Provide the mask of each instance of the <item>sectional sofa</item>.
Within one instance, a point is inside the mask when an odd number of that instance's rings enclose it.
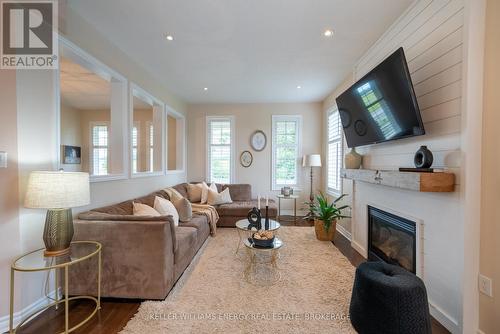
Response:
[[[176,228],[171,216],[153,217],[143,217],[133,216],[133,202],[142,203],[153,207],[155,195],[168,199],[168,195],[163,189],[146,196],[81,213],[74,223],[75,232],[74,240],[93,240],[102,243],[102,265],[101,296],[108,297],[143,299],[164,299],[168,293],[190,263],[210,234],[209,224],[205,216],[195,214],[189,222],[181,222]],[[236,220],[245,219],[249,210],[257,205],[257,201],[252,198],[251,186],[247,184],[235,184],[231,185],[216,185],[219,192],[228,187],[233,203],[220,205],[216,207],[220,217],[217,227],[234,227]],[[69,282],[71,295],[96,295],[96,265],[84,260],[71,269]],[[187,183],[173,186],[179,193],[188,199]],[[277,216],[277,208],[275,202],[270,200],[269,215],[274,220]]]

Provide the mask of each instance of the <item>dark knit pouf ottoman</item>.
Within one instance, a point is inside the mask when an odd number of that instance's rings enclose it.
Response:
[[[367,262],[360,265],[356,271],[350,307],[350,317],[353,327],[361,334],[424,334],[431,333],[431,324],[426,290],[424,284],[420,278],[400,267],[381,262]]]

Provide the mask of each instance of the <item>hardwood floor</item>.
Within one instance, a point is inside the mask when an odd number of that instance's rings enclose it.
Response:
[[[102,307],[98,314],[82,327],[72,333],[87,334],[107,334],[116,333],[123,329],[130,318],[136,313],[139,306],[142,300],[132,300],[108,299],[104,298],[102,301]],[[25,333],[36,334],[61,332],[64,328],[64,308],[60,306],[59,310],[50,309],[37,316],[36,318],[22,328],[19,333]],[[366,260],[350,246],[350,241],[337,232],[334,242],[334,244],[347,259],[356,267]],[[71,320],[70,325],[82,321],[92,311],[93,306],[90,302],[82,301],[76,301],[70,304],[71,310],[70,315]],[[432,319],[432,334],[445,334],[450,333],[445,328],[434,319]],[[311,223],[300,219],[295,222],[280,222],[285,226],[311,226]]]

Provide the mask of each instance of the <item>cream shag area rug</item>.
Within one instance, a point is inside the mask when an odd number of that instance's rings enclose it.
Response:
[[[267,284],[260,286],[246,282],[244,272],[247,262],[247,257],[239,258],[235,254],[238,238],[237,229],[218,229],[217,236],[210,239],[169,295],[164,301],[145,301],[140,307],[138,312],[128,323],[121,333],[288,333],[355,333],[348,318],[348,311],[355,269],[350,263],[331,243],[316,240],[313,228],[305,227],[282,227],[279,232],[279,237],[285,242],[277,262],[281,278],[272,285]],[[247,248],[243,245],[239,252],[245,253]],[[266,269],[257,266],[256,273]]]

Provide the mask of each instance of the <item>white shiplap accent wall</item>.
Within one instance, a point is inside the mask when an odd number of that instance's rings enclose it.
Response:
[[[426,132],[425,136],[397,141],[381,145],[367,146],[358,150],[365,155],[364,168],[377,169],[396,169],[402,166],[412,167],[414,154],[420,145],[427,145],[434,155],[434,168],[447,168],[456,173],[458,185],[459,184],[460,154],[460,126],[461,112],[463,40],[464,6],[462,0],[423,0],[415,3],[382,37],[360,60],[355,68],[355,82],[402,45],[405,51],[410,71]]]
[[[462,200],[460,195],[461,141],[461,121],[463,60],[464,0],[417,0],[410,7],[362,57],[354,67],[354,83],[400,47],[404,48],[427,135],[358,148],[358,152],[364,155],[363,167],[369,169],[384,169],[395,170],[402,166],[413,167],[413,155],[421,145],[427,145],[434,153],[434,167],[448,169],[456,174],[456,191],[452,193],[424,193],[402,190],[359,182],[344,183],[344,192],[348,193],[352,204],[352,217],[351,222],[352,246],[366,256],[368,227],[367,220],[367,204],[389,209],[423,222],[423,271],[422,278],[426,285],[433,316],[453,333],[460,333],[462,325],[462,292],[464,220],[461,214]],[[324,103],[325,111],[339,92],[335,91]]]

